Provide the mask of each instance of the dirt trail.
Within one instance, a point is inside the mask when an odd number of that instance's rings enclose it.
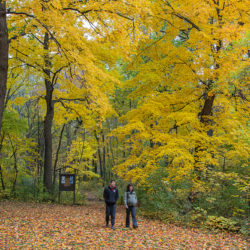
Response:
[[[143,218],[138,218],[139,229],[124,229],[125,212],[123,207],[118,207],[116,222],[116,230],[113,230],[105,228],[104,215],[104,204],[99,202],[90,204],[86,206],[75,206],[52,204],[45,204],[14,202],[0,202],[0,249],[28,249],[32,248],[57,249],[97,249],[95,248],[112,249],[127,248],[152,249],[247,249],[247,241],[239,236],[225,233],[211,234],[213,233],[206,233],[198,229],[187,229],[173,225],[169,225]]]

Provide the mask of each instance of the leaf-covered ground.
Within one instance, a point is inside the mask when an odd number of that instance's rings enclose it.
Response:
[[[139,229],[124,229],[125,212],[122,207],[118,208],[116,223],[116,230],[105,228],[104,217],[104,205],[100,203],[96,203],[85,206],[74,206],[50,204],[43,204],[11,202],[1,202],[0,207],[0,249],[15,249],[20,248],[24,249],[37,248],[56,249],[103,248],[142,248],[153,249],[151,248],[166,249],[247,249],[247,241],[239,236],[225,233],[214,234],[205,232],[198,229],[187,229],[172,225],[168,225],[155,221],[142,218],[138,218]]]

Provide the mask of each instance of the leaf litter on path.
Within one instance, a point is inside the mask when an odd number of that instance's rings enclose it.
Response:
[[[62,249],[79,249],[83,248],[87,249],[100,248],[110,249],[129,248],[154,249],[248,249],[249,246],[247,240],[236,234],[222,233],[215,234],[192,228],[185,228],[169,224],[164,224],[158,221],[146,219],[142,217],[138,218],[139,226],[136,230],[132,229],[125,229],[125,209],[118,207],[116,218],[116,231],[105,227],[105,208],[104,204],[94,203],[84,206],[74,206],[55,204],[45,204],[17,202],[0,202],[0,249],[27,249],[31,248]]]

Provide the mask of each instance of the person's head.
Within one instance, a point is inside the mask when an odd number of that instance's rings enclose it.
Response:
[[[127,192],[132,192],[133,190],[134,189],[132,184],[128,184],[127,188]]]
[[[113,180],[111,180],[110,185],[111,187],[115,187],[115,181]]]

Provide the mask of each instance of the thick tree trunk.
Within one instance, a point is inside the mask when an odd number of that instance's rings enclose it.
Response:
[[[6,16],[6,2],[2,0],[0,0],[0,131],[1,133],[2,123],[2,118],[4,109],[4,105],[6,90],[7,79],[8,67],[8,52],[9,48],[8,39],[8,34]]]
[[[215,95],[211,95],[213,96],[208,96],[205,100],[205,102],[202,110],[200,114],[200,121],[205,124],[209,122],[210,120],[208,116],[211,116],[212,114],[213,103],[215,98]]]
[[[210,116],[212,116],[213,107],[215,96],[215,94],[214,94],[210,96],[206,96],[204,104],[202,110],[199,114],[200,122],[204,124],[205,125],[210,125],[212,121],[211,120]],[[194,152],[195,164],[195,170],[197,175],[197,179],[199,179],[199,181],[202,177],[202,172],[198,166],[197,168],[198,160],[198,156],[197,156],[199,151],[205,149],[201,149],[201,145],[197,145],[195,148]],[[195,200],[196,200],[199,193],[200,192],[197,192],[191,191],[188,197],[188,201],[190,202],[191,208],[192,209],[193,209],[193,205]],[[213,135],[213,130],[209,129],[207,132],[208,137]],[[206,168],[209,168],[209,166],[206,166]]]
[[[51,64],[49,56],[49,35],[46,31],[44,39],[44,48],[45,54],[44,58],[45,62],[45,67],[44,71],[45,75],[46,97],[45,98],[47,107],[46,114],[44,122],[44,135],[45,145],[44,166],[44,184],[48,191],[51,193],[53,192],[52,173],[52,126],[54,115],[54,103],[52,98],[53,96],[53,86],[50,79],[50,72]]]
[[[214,104],[215,95],[211,95],[213,96],[206,96],[204,104],[202,110],[199,114],[200,122],[204,124],[205,125],[209,125],[211,122],[210,116],[212,116],[213,102]],[[197,145],[195,148],[194,154],[195,156],[195,167],[197,163],[197,154],[200,149],[201,145]],[[212,136],[213,132],[212,130],[208,130],[207,133],[210,136]],[[195,169],[199,172],[198,168]]]

